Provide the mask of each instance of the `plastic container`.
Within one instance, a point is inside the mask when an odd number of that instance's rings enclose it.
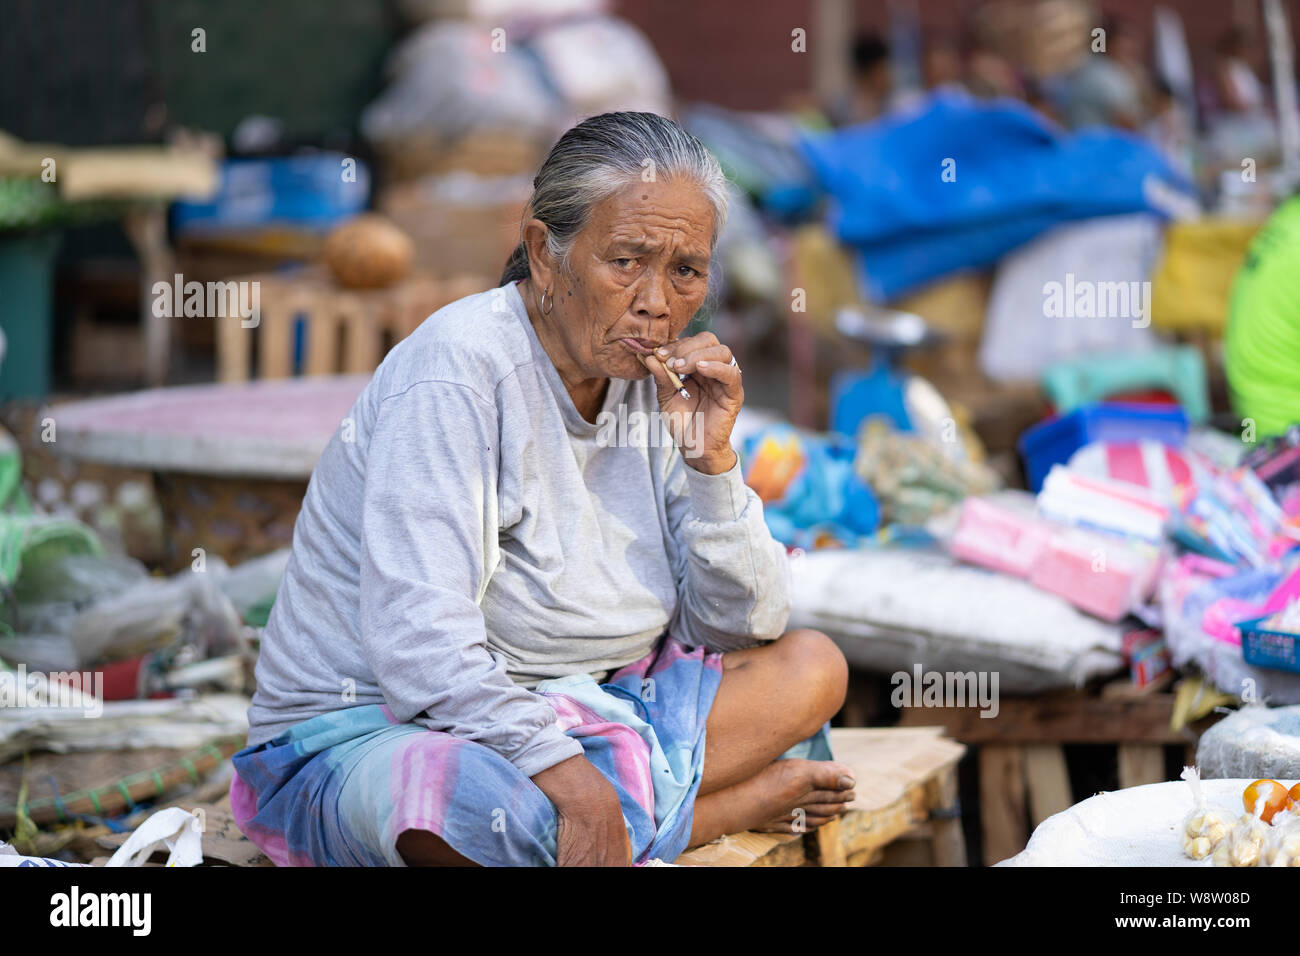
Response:
[[[1028,580],[1047,547],[1052,534],[1052,528],[1034,515],[1032,506],[1016,509],[998,500],[970,496],[963,502],[958,526],[949,544],[949,551],[959,559]]]
[[[0,298],[0,325],[6,341],[5,356],[0,363],[0,398],[44,398],[50,393],[53,332],[52,294],[54,266],[61,236],[58,232],[42,232],[37,234],[0,235],[0,288],[5,292]]]
[[[1120,403],[1094,403],[1031,427],[1021,436],[1018,446],[1025,465],[1030,490],[1038,493],[1052,465],[1066,463],[1074,452],[1085,445],[1095,441],[1126,442],[1153,440],[1180,448],[1185,442],[1188,429],[1188,419],[1182,408],[1177,406],[1130,404]]]
[[[1274,616],[1272,612],[1264,616],[1241,622],[1237,625],[1241,633],[1243,658],[1247,663],[1259,667],[1300,673],[1300,656],[1297,646],[1300,641],[1300,634],[1270,629],[1262,627],[1263,622]]]
[[[1038,558],[1029,577],[1030,583],[1041,590],[1058,595],[1079,609],[1112,623],[1120,620],[1145,599],[1159,567],[1159,556],[1152,550],[1145,556],[1136,545],[1131,547],[1117,539],[1077,529],[1061,530],[1052,535],[1046,548]]]
[[[370,190],[369,170],[364,163],[357,161],[355,181],[344,180],[342,161],[350,158],[333,152],[280,158],[226,160],[222,165],[220,190],[212,200],[204,202],[182,201],[172,205],[172,222],[177,235],[208,234],[274,227],[324,231],[365,210]]]

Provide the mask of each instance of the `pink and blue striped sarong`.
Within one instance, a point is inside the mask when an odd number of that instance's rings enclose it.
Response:
[[[395,846],[399,835],[410,828],[436,833],[461,855],[479,864],[495,866],[556,865],[557,812],[545,794],[506,759],[483,745],[409,723],[397,723],[385,705],[367,705],[342,709],[303,721],[266,743],[242,750],[232,757],[236,773],[230,791],[232,811],[239,828],[278,866],[405,866]],[[721,679],[723,656],[665,637],[652,654],[615,672],[604,685],[585,674],[545,681],[534,688],[556,711],[559,727],[582,744],[587,759],[611,782],[619,796],[635,862],[675,859],[687,846],[693,822],[693,805],[703,771],[706,721]],[[828,726],[782,756],[830,759]]]

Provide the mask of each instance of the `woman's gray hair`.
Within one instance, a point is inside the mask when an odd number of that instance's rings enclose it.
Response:
[[[567,268],[569,252],[576,237],[586,225],[593,207],[634,181],[654,179],[683,179],[698,184],[715,210],[711,253],[726,220],[728,203],[727,180],[716,158],[694,137],[673,121],[651,112],[609,112],[588,118],[565,132],[551,150],[533,181],[534,190],[523,219],[537,218],[548,227],[547,248],[561,268]],[[509,258],[500,281],[501,286],[531,275],[526,247],[521,241]]]

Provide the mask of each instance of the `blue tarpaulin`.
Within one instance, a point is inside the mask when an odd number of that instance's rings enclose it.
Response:
[[[895,113],[875,122],[830,133],[804,135],[799,143],[821,186],[831,196],[830,225],[837,236],[858,251],[867,293],[882,302],[960,269],[990,265],[1007,252],[1062,221],[1143,211],[1169,216],[1171,200],[1194,198],[1194,189],[1151,144],[1132,134],[1107,128],[1064,131],[1024,104],[1012,100],[984,101],[947,90],[932,95],[912,109]]]

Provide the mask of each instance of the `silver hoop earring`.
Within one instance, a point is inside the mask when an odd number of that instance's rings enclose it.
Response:
[[[550,293],[550,289],[546,289],[542,294],[540,304],[541,314],[548,315],[553,311],[554,299],[552,295],[551,299],[551,308],[547,310],[546,305],[547,298]]]

